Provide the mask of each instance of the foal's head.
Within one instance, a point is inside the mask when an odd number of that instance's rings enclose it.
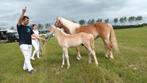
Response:
[[[51,28],[48,29],[48,31],[51,31],[55,34],[59,34],[59,35],[65,32],[61,31],[63,30],[61,29],[60,28],[53,25],[49,27]]]

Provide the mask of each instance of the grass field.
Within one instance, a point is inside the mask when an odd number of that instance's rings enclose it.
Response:
[[[95,49],[97,57],[99,62],[99,66],[97,67],[96,68],[94,61],[92,64],[88,64],[88,55],[85,49],[82,46],[81,49],[82,59],[79,61],[76,60],[76,54],[75,49],[70,49],[69,52],[71,66],[69,70],[66,69],[66,67],[62,69],[60,68],[62,57],[61,58],[62,53],[62,49],[58,46],[57,42],[54,38],[50,39],[46,45],[43,56],[41,56],[41,59],[37,59],[34,61],[32,61],[33,67],[34,67],[39,70],[39,71],[31,75],[27,73],[28,72],[22,70],[23,59],[23,55],[21,53],[19,48],[18,43],[16,43],[0,44],[0,83],[147,83],[147,31],[147,27],[141,27],[143,28],[138,28],[126,29],[116,30],[116,33],[121,53],[119,54],[114,53],[114,55],[115,59],[113,60],[106,59],[104,55],[104,48],[101,39],[96,40],[95,43]]]

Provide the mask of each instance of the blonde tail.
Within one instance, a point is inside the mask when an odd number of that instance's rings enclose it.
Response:
[[[116,37],[114,30],[111,24],[107,24],[111,27],[111,32],[110,41],[112,42],[112,46],[116,52],[119,52],[119,49]]]

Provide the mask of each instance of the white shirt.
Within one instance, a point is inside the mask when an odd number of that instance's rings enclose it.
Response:
[[[39,32],[36,28],[36,30],[33,30],[34,34],[39,36]],[[37,39],[32,39],[35,40],[39,40]]]

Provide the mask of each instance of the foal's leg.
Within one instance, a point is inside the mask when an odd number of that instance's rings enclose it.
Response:
[[[92,54],[94,58],[96,65],[97,67],[98,65],[98,63],[95,52],[96,51],[92,50]]]
[[[85,44],[84,45],[85,48],[88,52],[89,59],[88,62],[90,64],[92,62],[91,53]]]
[[[77,55],[77,60],[80,60],[81,58],[80,51],[80,47],[76,47]]]
[[[62,63],[61,68],[63,68],[65,63],[65,57],[64,52],[63,50],[62,59]]]
[[[98,66],[98,62],[96,56],[94,49],[93,51],[91,47],[90,47],[88,48],[93,56],[94,60],[95,60],[96,66]]]
[[[87,49],[89,57],[89,61],[88,59],[89,65],[92,61],[92,56],[90,55],[92,55],[90,51]]]
[[[90,45],[86,45],[87,50],[88,48],[89,54],[91,54],[90,56],[91,58],[91,55],[92,55],[95,61],[96,65],[97,66],[98,66],[98,62],[96,56],[94,49],[93,51]],[[90,58],[89,58],[89,59],[90,59]]]
[[[64,54],[67,61],[67,69],[71,68],[70,67],[70,65],[68,53],[68,48],[64,48],[63,51],[64,49]]]

